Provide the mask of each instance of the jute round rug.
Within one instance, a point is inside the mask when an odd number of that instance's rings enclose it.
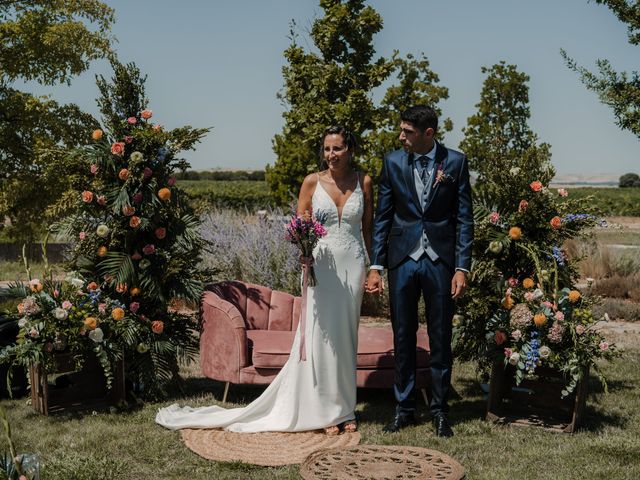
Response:
[[[464,468],[457,461],[445,454],[434,450],[416,447],[364,445],[347,448],[334,448],[313,454],[301,465],[300,474],[304,480],[365,480],[399,479],[452,480],[460,480],[464,478],[465,474]]]
[[[286,432],[238,433],[217,429],[182,429],[181,433],[183,441],[187,447],[199,455],[210,460],[223,461],[240,461],[251,464],[267,466],[276,466],[302,463],[309,455],[319,450],[331,448],[341,449],[359,444],[361,436],[359,432],[329,436],[320,431],[290,433]]]

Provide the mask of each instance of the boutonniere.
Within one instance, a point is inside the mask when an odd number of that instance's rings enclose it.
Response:
[[[438,164],[438,168],[436,172],[436,177],[433,186],[434,189],[438,184],[442,183],[446,183],[449,182],[453,180],[452,176],[444,172],[443,163],[444,162],[442,162]]]

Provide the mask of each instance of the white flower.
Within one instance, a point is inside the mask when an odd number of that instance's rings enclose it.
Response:
[[[90,331],[88,335],[90,339],[97,343],[99,343],[103,341],[104,337],[103,331],[98,327],[91,331]]]
[[[134,151],[130,156],[130,160],[135,163],[141,162],[143,159],[144,158],[142,153],[138,151]]]
[[[454,326],[458,326],[463,322],[464,318],[464,316],[459,314],[457,314],[453,316],[453,324]]]
[[[19,328],[23,328],[27,325],[28,321],[27,318],[23,317],[18,322],[18,326]]]
[[[549,358],[549,357],[551,353],[551,349],[547,346],[542,346],[539,350],[539,352],[540,358],[545,359]]]
[[[519,174],[521,169],[518,167],[512,167],[509,172],[512,176],[515,176]]]
[[[543,293],[541,289],[535,289],[533,293],[534,299],[537,299],[543,296]]]
[[[96,234],[100,237],[105,237],[109,234],[109,230],[110,231],[108,226],[104,224],[100,224],[97,228],[96,230]]]
[[[518,328],[511,333],[511,337],[516,341],[517,341],[521,338],[522,334],[520,330]]]
[[[69,281],[74,287],[79,288],[83,286],[84,285],[84,281],[83,280],[76,277],[73,277],[69,279]]]
[[[56,319],[61,320],[65,320],[68,316],[68,311],[63,308],[55,308],[53,312]]]
[[[520,359],[520,354],[516,352],[513,352],[509,358],[509,363],[512,365],[517,365]]]

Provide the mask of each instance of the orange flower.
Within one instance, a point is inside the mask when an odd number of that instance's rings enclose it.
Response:
[[[580,292],[576,290],[572,290],[571,292],[570,290],[568,297],[570,302],[573,303],[577,302],[579,300],[581,296]]]
[[[102,246],[98,248],[97,254],[99,257],[103,257],[107,255],[108,250],[106,246]]]
[[[511,227],[508,233],[509,236],[512,240],[516,241],[521,239],[522,233],[521,229],[518,227]]]
[[[151,326],[153,333],[157,334],[161,334],[163,332],[164,328],[164,323],[161,321],[157,320],[151,322]]]
[[[171,191],[170,189],[165,187],[165,188],[160,189],[158,192],[158,197],[163,201],[169,201],[171,197]]]
[[[125,181],[129,178],[130,174],[128,169],[124,168],[122,169],[121,169],[118,175],[120,179],[120,180]]]
[[[91,282],[87,285],[87,289],[91,291],[99,289],[98,288],[98,284],[95,282]]]
[[[543,188],[543,184],[539,181],[534,181],[530,184],[530,188],[535,192],[540,192]]]
[[[84,321],[84,325],[87,329],[92,330],[94,330],[97,326],[97,319],[94,317],[86,317]]]
[[[136,287],[133,288],[129,291],[131,292],[129,292],[132,297],[134,297],[140,294],[141,292],[140,288]]]
[[[529,289],[533,287],[534,286],[534,282],[533,279],[529,278],[525,278],[522,283],[523,287],[527,289]]]
[[[142,111],[140,115],[142,118],[146,120],[152,117],[152,110],[151,110],[146,109]]]
[[[135,207],[129,205],[125,205],[122,207],[122,211],[123,215],[128,216],[132,216],[135,212]]]
[[[561,218],[557,216],[554,216],[550,221],[550,225],[555,229],[559,229],[561,226]]]
[[[166,236],[166,229],[162,227],[157,227],[159,228],[155,229],[155,236],[159,239],[164,239]]]
[[[111,153],[115,155],[122,156],[120,157],[124,156],[125,147],[125,143],[123,142],[116,142],[112,144],[111,149]]]
[[[534,322],[536,326],[540,328],[540,327],[544,326],[547,322],[547,317],[543,313],[539,313],[534,316]]]
[[[19,303],[17,307],[19,314],[21,314],[21,316],[24,312],[24,303]]]
[[[514,307],[515,303],[511,296],[508,296],[503,300],[502,305],[505,309],[510,310]]]
[[[93,199],[93,193],[90,191],[83,191],[81,195],[82,195],[82,198],[83,202],[87,203],[91,203]]]
[[[118,321],[123,319],[125,315],[125,313],[123,309],[119,307],[112,309],[111,315],[114,320]]]
[[[129,223],[132,228],[136,228],[140,226],[141,221],[140,217],[136,216],[132,216],[130,219]]]
[[[125,293],[128,289],[128,285],[125,283],[118,283],[116,287],[116,292],[119,293]]]
[[[92,139],[98,141],[96,140],[100,140],[103,136],[103,132],[101,129],[97,129],[92,132]]]

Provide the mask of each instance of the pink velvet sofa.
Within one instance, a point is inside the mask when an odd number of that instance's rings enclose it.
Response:
[[[288,359],[300,316],[301,298],[262,286],[235,281],[207,285],[203,294],[200,312],[201,329],[200,344],[200,359],[202,371],[205,376],[226,383],[223,403],[226,399],[230,384],[269,384]],[[390,327],[373,327],[360,324],[357,357],[357,386],[365,388],[392,388],[394,381],[393,336]],[[426,400],[426,381],[428,377],[429,353],[427,332],[421,327],[418,332],[417,362],[418,368],[418,386]]]

